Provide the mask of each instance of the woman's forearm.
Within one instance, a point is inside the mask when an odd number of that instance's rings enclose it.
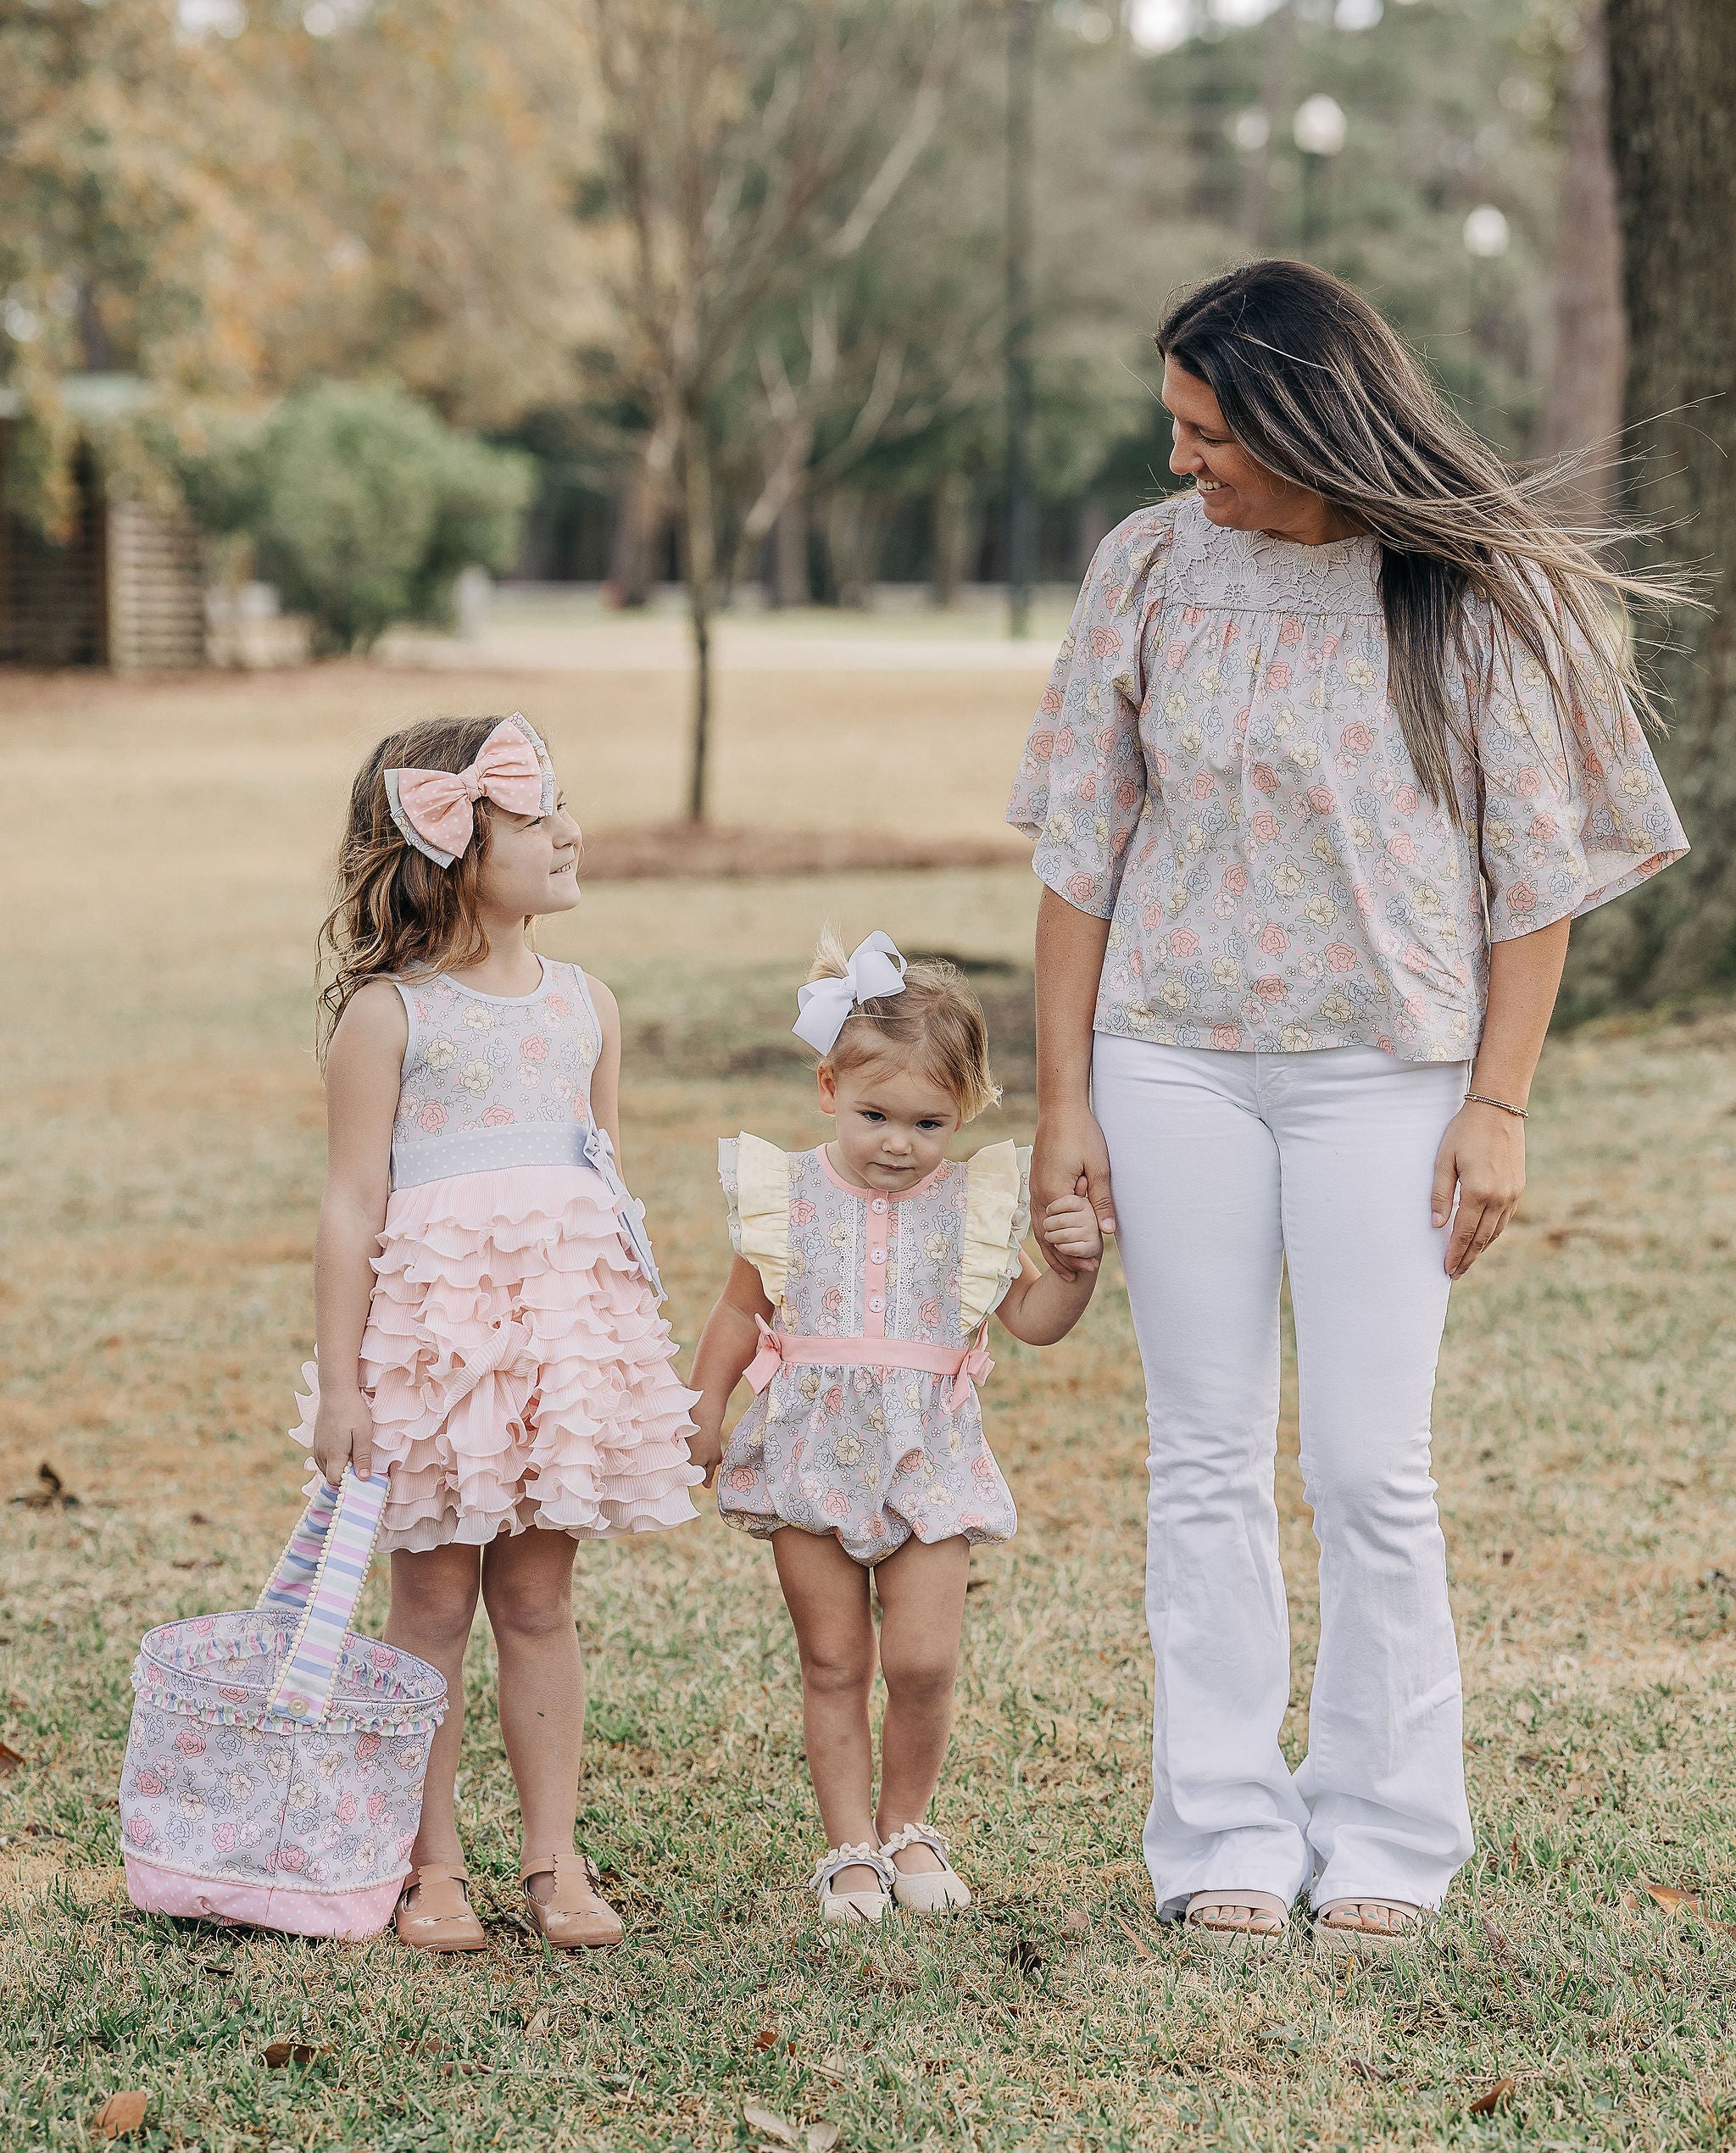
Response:
[[[1493,944],[1484,1025],[1472,1072],[1471,1089],[1522,1108],[1526,1105],[1556,999],[1568,945],[1570,922],[1564,919],[1533,933]]]
[[[1083,1106],[1088,1099],[1093,1020],[1110,923],[1075,909],[1051,889],[1045,887],[1040,902],[1035,940],[1038,1099],[1039,1115]]]

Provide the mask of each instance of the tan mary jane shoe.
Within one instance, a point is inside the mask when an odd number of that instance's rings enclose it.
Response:
[[[467,1872],[457,1865],[430,1861],[413,1869],[406,1878],[393,1918],[398,1940],[413,1949],[436,1953],[476,1951],[487,1948],[487,1937],[466,1897]]]
[[[596,1889],[599,1877],[589,1858],[570,1852],[526,1858],[520,1872],[526,1911],[542,1937],[555,1949],[607,1949],[620,1944],[624,1932],[620,1917]],[[547,1900],[537,1897],[528,1889],[531,1879],[542,1875],[552,1878],[553,1888]]]

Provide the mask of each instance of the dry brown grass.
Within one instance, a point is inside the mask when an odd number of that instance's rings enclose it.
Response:
[[[318,1090],[308,1049],[310,937],[348,765],[377,726],[417,705],[403,679],[347,668],[275,681],[0,685],[0,735],[14,799],[5,861],[7,1059],[0,1067],[0,1495],[25,1491],[50,1457],[81,1506],[7,1511],[0,1540],[0,1733],[28,1762],[0,1780],[0,2144],[74,2146],[104,2093],[148,2088],[147,2143],[228,2147],[724,2147],[740,2142],[744,2095],[801,2118],[830,2115],[854,2148],[1493,2145],[1670,2147],[1728,2142],[1736,2097],[1727,2031],[1736,1976],[1728,1757],[1736,1722],[1736,1529],[1731,1523],[1736,1019],[1577,1035],[1550,1047],[1533,1118],[1533,1188],[1515,1233],[1456,1296],[1438,1397],[1438,1462],[1466,1672],[1468,1764],[1481,1848],[1429,1947],[1387,1972],[1330,1979],[1299,1953],[1263,1968],[1221,1965],[1153,1925],[1138,1848],[1149,1705],[1138,1590],[1143,1484],[1138,1361],[1113,1283],[1063,1349],[1003,1352],[988,1412],[1022,1512],[1019,1538],[979,1561],[959,1739],[941,1803],[982,1895],[968,1922],[823,1948],[793,1886],[812,1840],[786,1627],[763,1553],[709,1521],[653,1544],[586,1552],[582,1620],[593,1673],[585,1833],[633,1928],[609,1963],[547,1961],[510,1924],[510,1787],[486,1710],[490,1653],[478,1644],[464,1816],[495,1946],[462,1969],[409,1962],[391,1945],[316,1946],[142,1922],[120,1895],[113,1807],[133,1645],[148,1622],[250,1599],[296,1505],[288,1388],[311,1340],[306,1253],[322,1153]],[[1005,964],[1027,952],[1035,887],[1021,868],[599,887],[548,939],[615,984],[640,1046],[626,1107],[629,1167],[651,1207],[681,1337],[692,1339],[725,1255],[710,1147],[741,1125],[794,1143],[814,1129],[782,1008],[821,914]],[[643,676],[619,686],[643,730],[552,721],[521,677],[509,685],[623,824],[665,814],[679,687]],[[932,828],[989,835],[1027,698],[1015,680],[963,713],[919,788]],[[885,682],[827,714],[841,769],[925,751],[954,680]],[[1287,1410],[1278,1483],[1299,1657],[1293,1756],[1316,1631],[1311,1547]],[[813,684],[790,678],[733,687],[726,721],[775,759],[813,723]],[[822,739],[758,808],[807,829],[876,794],[825,777]],[[336,2052],[308,2069],[269,2070],[263,2047],[292,2035]],[[1639,1891],[1647,1881],[1694,1889],[1704,1909],[1667,1917]],[[498,684],[440,682],[453,704],[502,705]],[[1505,2076],[1515,2100],[1481,2118],[1470,2101]],[[877,700],[912,690],[904,734]]]

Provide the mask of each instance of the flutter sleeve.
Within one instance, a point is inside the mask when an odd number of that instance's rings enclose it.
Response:
[[[779,1148],[743,1132],[737,1138],[719,1140],[719,1173],[728,1207],[732,1249],[754,1264],[775,1310],[782,1305],[785,1294],[788,1259],[788,1157]]]
[[[1635,715],[1628,706],[1563,704],[1542,667],[1522,650],[1502,656],[1491,650],[1485,659],[1475,710],[1475,737],[1483,787],[1478,832],[1492,943],[1513,939],[1592,910],[1634,887],[1685,854],[1688,841]]]
[[[966,1210],[960,1294],[962,1325],[967,1332],[975,1330],[1001,1302],[1020,1271],[1021,1247],[1030,1227],[1029,1172],[1031,1152],[1008,1141],[980,1149],[967,1163]]]
[[[1145,687],[1142,644],[1144,624],[1160,599],[1172,530],[1172,510],[1161,507],[1130,520],[1104,540],[1093,559],[1027,742],[1005,820],[1034,839],[1033,867],[1043,882],[1076,909],[1102,919],[1113,915],[1126,855],[1146,801],[1148,775],[1139,726]]]

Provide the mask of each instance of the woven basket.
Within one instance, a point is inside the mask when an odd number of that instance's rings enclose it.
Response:
[[[385,1476],[361,1482],[346,1470],[341,1491],[320,1485],[253,1611],[171,1622],[146,1634],[131,1677],[136,1694],[119,1796],[128,1889],[134,1904],[149,1911],[357,1939],[378,1933],[390,1920],[417,1833],[430,1740],[446,1712],[446,1683],[437,1670],[404,1651],[349,1633],[348,1626],[366,1573],[387,1487]]]

